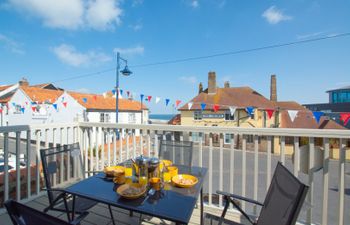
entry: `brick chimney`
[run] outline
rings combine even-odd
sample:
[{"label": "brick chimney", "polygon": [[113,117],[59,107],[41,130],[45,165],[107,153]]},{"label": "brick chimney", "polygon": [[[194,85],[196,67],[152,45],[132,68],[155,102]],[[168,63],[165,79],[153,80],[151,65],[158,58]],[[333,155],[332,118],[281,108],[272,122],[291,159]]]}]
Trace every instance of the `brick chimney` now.
[{"label": "brick chimney", "polygon": [[216,94],[216,87],[217,89],[216,82],[216,73],[214,72],[209,72],[208,75],[208,94]]},{"label": "brick chimney", "polygon": [[230,84],[229,81],[225,81],[224,84],[224,88],[230,88]]},{"label": "brick chimney", "polygon": [[29,86],[29,83],[26,78],[23,77],[18,83],[19,83],[19,86],[24,86],[25,87]]},{"label": "brick chimney", "polygon": [[201,81],[199,84],[199,91],[198,92],[199,94],[203,92],[203,86]]},{"label": "brick chimney", "polygon": [[276,102],[277,100],[277,88],[276,79],[276,75],[271,75],[270,93],[270,100]]}]

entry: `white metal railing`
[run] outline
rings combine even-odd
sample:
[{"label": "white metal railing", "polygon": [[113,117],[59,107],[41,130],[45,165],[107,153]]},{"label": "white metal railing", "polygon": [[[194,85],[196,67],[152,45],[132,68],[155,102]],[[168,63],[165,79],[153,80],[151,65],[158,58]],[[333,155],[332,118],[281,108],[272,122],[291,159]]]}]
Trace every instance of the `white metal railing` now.
[{"label": "white metal railing", "polygon": [[[179,140],[195,140],[194,151],[194,165],[208,167],[208,175],[204,185],[208,205],[224,206],[222,198],[215,195],[215,191],[219,189],[231,192],[262,201],[269,186],[276,161],[280,161],[302,180],[310,186],[307,200],[310,206],[301,213],[300,220],[308,224],[350,224],[350,215],[344,209],[350,205],[350,196],[345,194],[345,187],[350,184],[349,178],[344,171],[349,164],[346,160],[346,151],[350,136],[350,130],[324,130],[302,129],[262,128],[206,127],[157,125],[124,124],[92,123],[82,123],[0,127],[1,142],[4,149],[4,167],[2,192],[4,201],[14,196],[18,200],[28,199],[39,194],[42,187],[41,179],[39,149],[58,144],[67,144],[79,142],[83,156],[86,170],[101,170],[104,166],[121,162],[128,158],[143,154],[149,156],[156,156],[158,152],[158,144],[160,139]],[[300,167],[301,157],[305,157],[300,150],[303,141],[308,145],[308,175],[303,174]],[[15,174],[16,180],[11,180],[9,174],[7,157],[10,152],[16,153],[17,159]],[[321,144],[323,148],[323,170],[315,171],[314,166],[316,146]],[[19,153],[26,153],[26,176],[20,176]],[[331,141],[339,148],[338,160],[330,159]],[[260,209],[242,203],[242,207],[257,215]],[[224,144],[225,134],[229,139],[229,144]],[[26,191],[20,187],[24,182],[26,186]],[[32,167],[35,171],[33,178]],[[292,151],[294,155],[288,155]]]}]

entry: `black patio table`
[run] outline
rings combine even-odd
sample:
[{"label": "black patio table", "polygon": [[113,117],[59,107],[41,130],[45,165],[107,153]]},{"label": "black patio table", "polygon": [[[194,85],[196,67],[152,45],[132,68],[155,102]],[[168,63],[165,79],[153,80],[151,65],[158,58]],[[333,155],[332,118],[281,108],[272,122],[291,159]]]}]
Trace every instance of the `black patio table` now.
[{"label": "black patio table", "polygon": [[[207,168],[195,167],[191,167],[180,165],[176,165],[179,169],[178,174],[192,174],[198,178],[198,183],[194,186],[190,188],[182,188],[176,187],[172,184],[165,184],[163,190],[155,192],[152,196],[149,191],[146,196],[133,200],[128,200],[123,198],[117,194],[116,189],[120,186],[103,178],[106,176],[102,173],[97,174],[81,181],[65,189],[69,193],[73,195],[73,213],[72,217],[74,218],[75,196],[83,197],[89,199],[108,205],[111,213],[111,206],[112,206],[155,217],[175,222],[177,224],[188,224],[199,196],[200,196],[200,217],[201,215],[200,221],[203,225],[203,183],[207,172]],[[113,224],[115,223],[112,212],[111,215]]]}]

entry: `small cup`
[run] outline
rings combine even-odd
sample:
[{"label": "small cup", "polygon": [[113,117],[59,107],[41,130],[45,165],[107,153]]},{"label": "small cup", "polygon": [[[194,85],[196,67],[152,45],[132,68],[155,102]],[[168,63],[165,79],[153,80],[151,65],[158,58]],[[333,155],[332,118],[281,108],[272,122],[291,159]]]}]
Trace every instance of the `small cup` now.
[{"label": "small cup", "polygon": [[178,168],[174,166],[168,166],[167,168],[170,174],[170,176],[171,178],[177,175],[178,173]]},{"label": "small cup", "polygon": [[158,191],[159,190],[161,189],[161,182],[160,178],[156,177],[151,177],[149,181],[152,188]]}]

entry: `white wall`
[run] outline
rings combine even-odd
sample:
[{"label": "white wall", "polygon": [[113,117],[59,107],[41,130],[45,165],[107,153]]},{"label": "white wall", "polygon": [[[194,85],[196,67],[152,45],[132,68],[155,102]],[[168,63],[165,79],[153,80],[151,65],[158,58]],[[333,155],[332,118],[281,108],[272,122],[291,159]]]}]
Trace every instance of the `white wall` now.
[{"label": "white wall", "polygon": [[[146,123],[147,123],[148,119],[148,110],[144,110],[143,115],[143,121],[141,121],[141,112],[119,112],[118,115],[118,119],[119,123],[132,123],[141,124],[141,122]],[[111,123],[115,123],[116,119],[115,115],[117,114],[114,112],[106,112],[100,111],[102,112],[87,112],[87,116],[88,122],[100,122],[100,114],[102,113],[109,114],[110,119],[109,122]],[[135,115],[135,119],[134,121],[130,120],[131,118],[130,114],[134,114]]]}]

